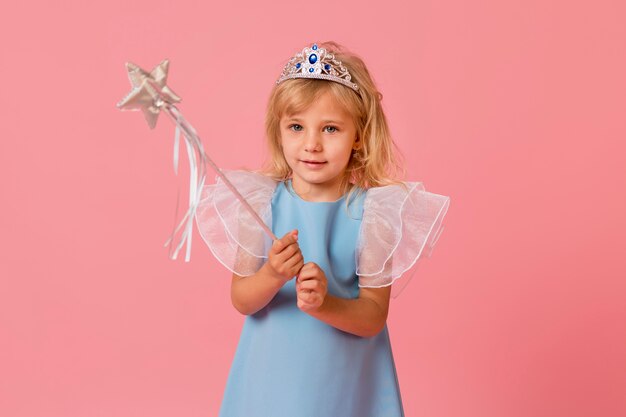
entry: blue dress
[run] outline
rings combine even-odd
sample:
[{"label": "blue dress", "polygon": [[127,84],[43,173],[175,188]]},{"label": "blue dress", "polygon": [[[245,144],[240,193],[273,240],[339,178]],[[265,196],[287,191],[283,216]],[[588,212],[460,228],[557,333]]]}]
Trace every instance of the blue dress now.
[{"label": "blue dress", "polygon": [[[219,416],[224,417],[399,417],[404,415],[387,325],[374,337],[361,337],[338,329],[309,315],[298,308],[296,299],[295,278],[286,283],[266,306],[254,314],[246,316],[240,338],[228,377]],[[298,240],[305,262],[315,262],[324,272],[328,281],[328,293],[343,298],[358,298],[359,290],[355,261],[355,250],[363,213],[364,193],[350,202],[349,214],[346,210],[345,195],[335,202],[308,202],[299,197],[288,182],[278,182],[271,200],[272,230],[278,238],[293,229],[299,229]]]}]

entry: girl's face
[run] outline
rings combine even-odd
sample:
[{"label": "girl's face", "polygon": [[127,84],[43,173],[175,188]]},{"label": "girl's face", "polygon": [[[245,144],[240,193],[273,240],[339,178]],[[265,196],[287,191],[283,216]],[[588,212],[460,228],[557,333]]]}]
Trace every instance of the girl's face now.
[{"label": "girl's face", "polygon": [[281,142],[284,156],[293,173],[292,185],[297,194],[305,200],[314,201],[334,201],[341,197],[339,186],[356,140],[356,128],[349,113],[338,103],[330,93],[326,92],[306,110],[300,113],[282,117],[280,123]]}]

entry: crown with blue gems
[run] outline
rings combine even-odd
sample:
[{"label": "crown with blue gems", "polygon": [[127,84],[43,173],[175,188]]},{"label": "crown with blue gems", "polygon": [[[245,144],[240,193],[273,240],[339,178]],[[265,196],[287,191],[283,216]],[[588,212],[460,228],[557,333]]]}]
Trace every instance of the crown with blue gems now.
[{"label": "crown with blue gems", "polygon": [[278,84],[288,79],[301,78],[310,78],[327,80],[337,82],[347,86],[358,92],[359,88],[356,84],[351,81],[351,76],[348,71],[338,59],[335,59],[334,54],[330,53],[324,48],[319,48],[317,44],[314,44],[310,47],[305,47],[302,51],[295,54],[284,67],[281,75],[275,84]]}]

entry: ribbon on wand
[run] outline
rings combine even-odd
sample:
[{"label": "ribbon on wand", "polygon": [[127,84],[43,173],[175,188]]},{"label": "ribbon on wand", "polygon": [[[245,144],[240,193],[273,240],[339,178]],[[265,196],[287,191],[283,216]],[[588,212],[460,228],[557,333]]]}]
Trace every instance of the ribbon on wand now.
[{"label": "ribbon on wand", "polygon": [[[179,145],[181,131],[184,138],[189,159],[190,175],[189,207],[184,217],[165,243],[165,247],[170,246],[170,258],[175,260],[182,246],[187,243],[186,257],[184,261],[189,262],[194,218],[206,177],[206,164],[210,165],[216,173],[244,206],[272,240],[277,240],[277,238],[236,188],[213,161],[209,158],[196,131],[174,104],[180,102],[181,98],[174,93],[167,85],[169,60],[165,59],[150,72],[144,70],[135,64],[127,61],[126,66],[132,89],[116,106],[123,111],[142,111],[150,129],[154,129],[161,111],[168,115],[176,126],[174,145],[174,171],[178,174]],[[175,236],[184,225],[184,229],[180,241],[173,253],[171,244]]]}]

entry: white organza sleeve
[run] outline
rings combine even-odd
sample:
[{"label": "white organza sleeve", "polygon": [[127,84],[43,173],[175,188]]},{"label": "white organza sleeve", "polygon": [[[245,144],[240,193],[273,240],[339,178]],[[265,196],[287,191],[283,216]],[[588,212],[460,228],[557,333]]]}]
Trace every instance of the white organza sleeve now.
[{"label": "white organza sleeve", "polygon": [[356,273],[359,277],[359,287],[383,287],[391,284],[425,255],[429,257],[443,229],[442,221],[448,209],[450,201],[450,197],[427,192],[421,182],[406,182],[408,192],[399,185],[393,185],[371,188],[366,192],[363,215],[356,252]]},{"label": "white organza sleeve", "polygon": [[[272,243],[271,239],[253,217],[221,179],[216,174],[216,183],[203,186],[202,192],[195,216],[197,227],[201,236],[217,260],[232,272],[242,276],[248,276],[253,274],[263,265]],[[260,174],[249,171],[237,170],[228,171],[222,170],[224,174],[270,228],[272,220],[271,201],[277,182],[270,178]]]}]

